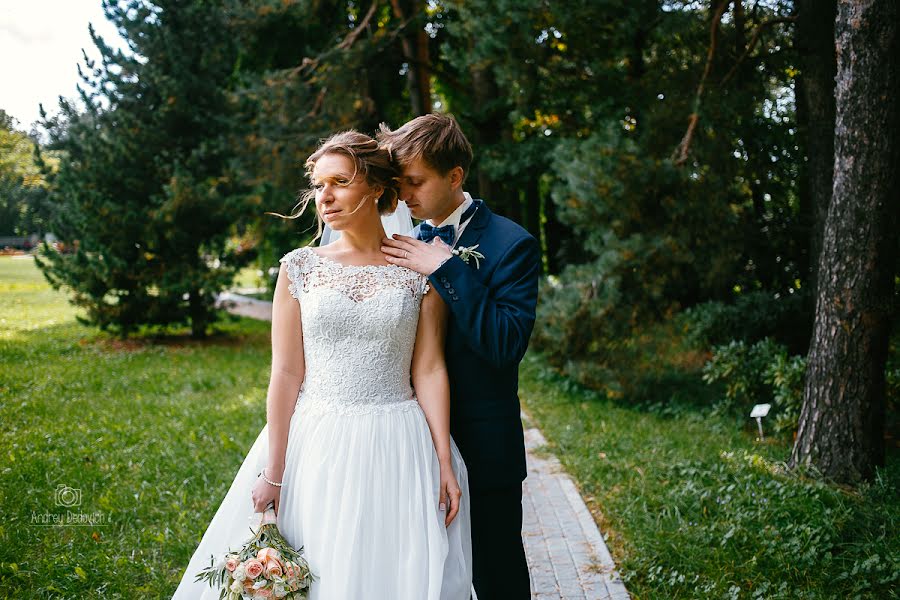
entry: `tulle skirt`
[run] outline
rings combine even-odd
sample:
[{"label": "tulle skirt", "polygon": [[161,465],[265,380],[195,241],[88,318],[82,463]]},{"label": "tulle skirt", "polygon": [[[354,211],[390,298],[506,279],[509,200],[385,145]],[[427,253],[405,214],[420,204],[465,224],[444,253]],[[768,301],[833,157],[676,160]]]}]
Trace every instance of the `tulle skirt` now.
[{"label": "tulle skirt", "polygon": [[[356,410],[345,412],[301,399],[291,421],[277,523],[280,531],[294,547],[301,547],[317,579],[310,588],[309,600],[469,600],[472,576],[469,494],[466,469],[455,443],[451,440],[452,465],[463,494],[459,514],[449,527],[444,527],[444,513],[439,508],[440,467],[426,419],[415,400],[368,407],[353,405]],[[249,527],[256,519],[249,494],[268,457],[267,427],[263,427],[189,563],[173,600],[218,600],[219,594],[204,582],[193,582],[197,572],[209,565],[211,554],[218,558],[229,549],[238,549],[250,534]]]}]

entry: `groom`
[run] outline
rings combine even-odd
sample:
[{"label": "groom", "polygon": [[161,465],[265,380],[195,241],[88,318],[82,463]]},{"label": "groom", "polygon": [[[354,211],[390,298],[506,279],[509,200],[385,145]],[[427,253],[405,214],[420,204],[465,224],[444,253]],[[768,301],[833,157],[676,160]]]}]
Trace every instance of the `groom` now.
[{"label": "groom", "polygon": [[472,158],[472,148],[456,121],[446,115],[430,114],[412,120],[393,132],[383,125],[378,140],[390,150],[403,169],[400,198],[406,201],[412,216],[423,221],[409,237],[396,235],[384,241],[383,251],[388,261],[427,275],[433,290],[440,294],[450,309],[446,346],[446,360],[451,389],[451,433],[467,465],[470,485],[474,588],[480,600],[530,600],[529,576],[522,540],[522,481],[526,477],[525,450],[518,395],[518,366],[525,353],[534,324],[540,266],[540,253],[538,241],[516,223],[491,212],[484,201],[473,198],[462,189]]}]

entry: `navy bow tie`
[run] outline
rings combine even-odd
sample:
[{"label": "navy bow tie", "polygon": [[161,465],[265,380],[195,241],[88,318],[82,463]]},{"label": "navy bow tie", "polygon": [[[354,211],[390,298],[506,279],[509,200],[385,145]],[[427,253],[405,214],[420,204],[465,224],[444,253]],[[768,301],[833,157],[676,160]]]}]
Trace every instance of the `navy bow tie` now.
[{"label": "navy bow tie", "polygon": [[418,235],[418,239],[426,242],[430,242],[436,237],[440,237],[445,244],[452,246],[455,241],[455,235],[456,233],[454,225],[447,225],[439,227],[434,227],[426,222],[421,222]]},{"label": "navy bow tie", "polygon": [[[447,225],[435,227],[426,222],[422,222],[419,228],[418,239],[426,242],[430,242],[436,237],[440,237],[448,246],[453,246],[456,239],[456,228],[452,225]],[[477,203],[473,202],[462,214],[460,220],[460,226],[467,221],[474,213],[477,209]]]}]

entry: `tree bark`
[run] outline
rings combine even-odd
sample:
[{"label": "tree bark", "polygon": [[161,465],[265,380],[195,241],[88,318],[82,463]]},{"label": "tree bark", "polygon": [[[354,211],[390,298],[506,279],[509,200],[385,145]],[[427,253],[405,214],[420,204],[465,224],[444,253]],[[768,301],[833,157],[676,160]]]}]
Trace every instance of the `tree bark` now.
[{"label": "tree bark", "polygon": [[205,304],[202,296],[202,292],[198,289],[194,289],[189,292],[189,306],[191,329],[191,337],[195,339],[202,339],[206,337],[208,323],[209,319],[208,310]]},{"label": "tree bark", "polygon": [[522,220],[520,224],[533,235],[536,239],[541,240],[541,230],[540,197],[539,176],[535,173],[530,173],[526,179],[523,193]]},{"label": "tree bark", "polygon": [[509,108],[506,104],[497,100],[501,96],[490,64],[473,66],[471,70],[472,90],[474,98],[474,109],[470,117],[472,122],[471,137],[477,155],[480,154],[482,158],[473,170],[477,181],[478,195],[489,203],[491,210],[518,222],[522,221],[521,206],[517,192],[513,191],[510,185],[504,181],[491,178],[481,164],[485,153],[493,151],[503,141],[511,138],[511,127],[506,119]]},{"label": "tree bark", "polygon": [[706,82],[712,70],[719,38],[719,31],[723,15],[732,0],[722,0],[716,3],[711,4],[710,9],[712,15],[710,29],[710,43],[707,53],[706,64],[695,95],[692,114],[689,116],[687,129],[683,138],[674,152],[672,157],[676,165],[683,165],[687,161],[692,141],[700,116],[700,109]]},{"label": "tree bark", "polygon": [[[649,133],[647,125],[644,121],[648,101],[648,95],[643,78],[646,73],[646,63],[644,56],[651,35],[660,22],[659,15],[660,9],[657,2],[642,2],[635,10],[639,16],[637,24],[630,37],[627,52],[627,65],[626,77],[627,91],[625,95],[627,109],[637,124],[636,128],[631,131],[632,136],[642,137]],[[654,103],[656,91],[652,95]]]},{"label": "tree bark", "polygon": [[888,350],[898,217],[897,192],[900,182],[900,4],[892,0],[849,0],[840,2],[836,22],[837,70],[834,178],[832,198],[825,222],[819,266],[815,324],[810,350],[798,435],[789,464],[793,467],[811,465],[832,480],[849,484],[872,477],[876,467],[884,463],[885,364]]},{"label": "tree bark", "polygon": [[545,260],[548,274],[559,274],[566,264],[576,264],[584,261],[584,256],[571,229],[561,223],[557,215],[557,205],[547,192],[541,199],[543,226],[543,236],[546,241]]},{"label": "tree bark", "polygon": [[835,46],[835,20],[837,7],[835,0],[798,0],[797,11],[796,48],[800,57],[802,82],[797,83],[798,118],[801,138],[806,148],[807,162],[802,167],[805,171],[801,187],[801,212],[809,232],[808,270],[810,302],[814,302],[817,295],[817,272],[824,227],[833,187],[835,107],[835,78],[837,69]]},{"label": "tree bark", "polygon": [[[404,57],[407,63],[407,87],[410,99],[411,112],[417,116],[423,115],[431,112],[430,67],[429,38],[423,27],[415,27],[406,31],[401,37],[401,45]],[[390,0],[395,17],[402,21],[413,18],[425,11],[421,0]]]}]

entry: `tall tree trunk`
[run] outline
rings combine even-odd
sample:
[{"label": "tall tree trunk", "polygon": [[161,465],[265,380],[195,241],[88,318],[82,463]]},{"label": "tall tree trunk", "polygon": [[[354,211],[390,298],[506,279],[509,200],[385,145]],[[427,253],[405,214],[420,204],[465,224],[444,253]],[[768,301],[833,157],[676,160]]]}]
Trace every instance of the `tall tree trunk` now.
[{"label": "tall tree trunk", "polygon": [[[571,251],[573,238],[573,232],[561,223],[557,215],[557,206],[548,192],[543,195],[541,199],[543,226],[543,236],[546,241],[545,256],[545,261],[548,273],[553,274],[558,274],[565,264],[577,263],[578,253]],[[583,252],[581,257],[583,261]],[[570,251],[566,251],[567,247]]]},{"label": "tall tree trunk", "polygon": [[716,52],[720,35],[720,27],[724,12],[732,0],[718,0],[711,3],[709,11],[711,17],[710,32],[710,41],[704,70],[695,94],[692,112],[688,119],[688,127],[681,141],[672,156],[676,165],[684,165],[687,161],[691,144],[699,121],[701,107],[705,86],[716,59]]},{"label": "tall tree trunk", "polygon": [[734,53],[734,57],[736,58],[742,55],[746,47],[747,42],[746,33],[746,16],[742,0],[735,0],[733,11],[735,28]]},{"label": "tall tree trunk", "polygon": [[[408,27],[401,39],[401,45],[404,57],[408,67],[407,72],[407,87],[410,99],[411,112],[416,116],[423,115],[431,112],[429,37],[422,26]],[[409,19],[414,19],[424,11],[423,0],[391,0],[391,5],[395,16],[402,21]]]},{"label": "tall tree trunk", "polygon": [[658,16],[659,8],[656,2],[643,2],[635,9],[639,16],[636,27],[630,37],[630,43],[627,49],[627,62],[626,81],[627,87],[626,100],[627,104],[626,108],[631,117],[635,119],[637,126],[631,133],[636,137],[644,137],[648,132],[648,128],[644,120],[648,99],[643,80],[646,70],[646,63],[644,57],[648,40],[659,21]]},{"label": "tall tree trunk", "polygon": [[541,240],[540,188],[539,190],[539,174],[533,173],[528,175],[526,180],[523,192],[522,213],[522,220],[520,224],[533,235],[536,239]]},{"label": "tall tree trunk", "polygon": [[900,182],[900,4],[892,0],[848,0],[840,3],[836,23],[837,66],[834,180],[832,199],[825,223],[819,267],[815,325],[810,351],[798,436],[790,460],[791,466],[812,465],[834,481],[852,483],[873,476],[875,467],[884,463],[885,364],[888,350],[898,217],[897,192]]},{"label": "tall tree trunk", "polygon": [[[801,72],[797,87],[798,118],[801,138],[806,148],[807,162],[800,167],[805,171],[801,185],[801,212],[809,234],[808,268],[809,280],[809,303],[814,303],[817,296],[817,272],[824,227],[833,187],[834,151],[836,53],[835,44],[835,20],[837,7],[835,0],[797,0],[796,46],[801,62]],[[809,306],[809,313],[813,312],[813,306]]]},{"label": "tall tree trunk", "polygon": [[191,326],[191,337],[197,339],[202,339],[206,337],[207,329],[209,318],[208,310],[205,304],[202,296],[202,292],[198,289],[194,289],[189,292],[189,310]]},{"label": "tall tree trunk", "polygon": [[518,193],[512,190],[510,185],[503,181],[492,178],[482,166],[485,153],[495,150],[500,143],[511,138],[511,132],[507,117],[509,108],[505,103],[497,99],[502,97],[498,87],[490,64],[472,67],[471,74],[474,99],[474,105],[471,115],[472,124],[471,137],[476,156],[481,155],[479,163],[474,170],[476,176],[479,195],[489,203],[491,210],[521,223],[521,206]]}]

